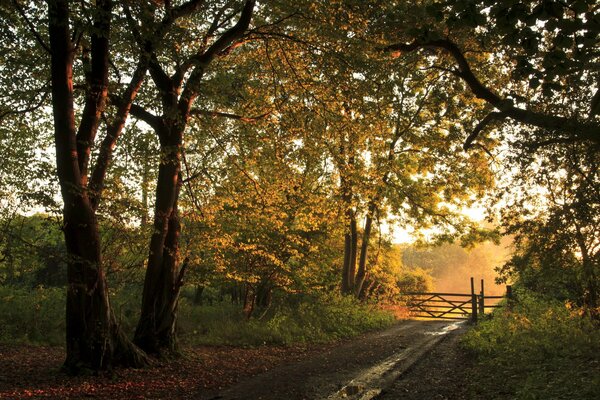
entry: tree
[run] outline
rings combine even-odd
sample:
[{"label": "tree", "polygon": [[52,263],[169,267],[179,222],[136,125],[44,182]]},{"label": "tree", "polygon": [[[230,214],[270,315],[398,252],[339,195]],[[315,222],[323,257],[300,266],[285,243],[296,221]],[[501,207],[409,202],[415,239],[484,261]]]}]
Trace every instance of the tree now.
[{"label": "tree", "polygon": [[[482,118],[465,141],[465,148],[469,148],[489,125],[509,119],[521,124],[537,128],[529,143],[536,147],[554,143],[588,142],[596,147],[600,141],[600,124],[598,120],[600,96],[597,86],[597,48],[600,21],[595,0],[567,2],[547,0],[530,2],[490,1],[434,2],[417,12],[422,22],[416,22],[415,15],[406,29],[396,29],[397,35],[383,50],[399,55],[419,50],[450,56],[452,63],[437,67],[465,82],[472,94],[495,109]],[[503,64],[509,75],[496,68],[491,74],[487,73],[491,56],[496,67]],[[483,82],[478,75],[478,69],[481,76],[488,76],[487,82]],[[563,107],[566,98],[571,107]]]},{"label": "tree", "polygon": [[590,314],[598,315],[598,299],[600,264],[600,225],[598,208],[600,204],[600,193],[599,158],[597,152],[581,143],[548,146],[521,160],[521,167],[515,178],[521,183],[520,187],[530,186],[532,190],[519,193],[506,186],[500,197],[507,206],[502,214],[507,233],[515,235],[516,252],[512,259],[500,270],[504,279],[516,278],[523,284],[536,291],[555,293],[557,297],[571,300],[583,305]]},{"label": "tree", "polygon": [[[248,0],[243,4],[238,22],[233,23],[233,17],[240,11],[237,4],[222,3],[206,5],[201,1],[189,1],[177,7],[171,7],[170,3],[165,3],[164,16],[156,23],[153,16],[141,11],[138,16],[143,20],[140,26],[129,8],[125,8],[130,27],[138,45],[144,52],[142,58],[148,57],[148,67],[159,103],[160,116],[137,104],[132,109],[133,115],[145,121],[157,134],[160,144],[160,158],[154,210],[154,228],[149,247],[149,254],[142,298],[142,311],[135,335],[135,343],[147,352],[153,354],[176,351],[175,331],[179,291],[184,277],[186,264],[179,265],[179,239],[181,227],[178,204],[182,181],[181,162],[184,136],[194,103],[200,94],[200,85],[214,59],[233,50],[239,43],[250,24],[255,4],[253,0]],[[200,40],[200,45],[178,41],[190,32],[175,29],[170,32],[174,20],[195,15],[201,10],[215,14],[212,21],[198,21],[206,30]],[[168,69],[161,65],[161,59],[172,63]],[[154,33],[147,36],[146,29]],[[116,99],[117,104],[124,100]]]},{"label": "tree", "polygon": [[[67,325],[67,356],[64,367],[73,372],[86,368],[103,369],[116,365],[139,366],[146,362],[145,356],[122,333],[111,310],[105,274],[103,267],[97,218],[95,214],[107,166],[103,159],[110,156],[115,141],[123,127],[128,107],[124,105],[118,114],[114,124],[109,127],[100,156],[88,181],[88,174],[91,148],[106,104],[108,88],[110,38],[113,4],[111,0],[99,1],[89,9],[93,25],[88,32],[82,31],[73,35],[71,31],[72,17],[69,2],[61,0],[48,0],[48,30],[50,41],[48,48],[51,60],[52,105],[54,120],[54,129],[57,172],[63,200],[63,230],[68,254]],[[80,46],[85,47],[80,41],[85,35],[89,35],[89,48],[83,52],[85,65],[90,69],[85,71],[85,104],[78,126],[75,114],[73,77],[75,57]],[[133,77],[126,92],[130,94],[129,106],[139,87],[143,76],[139,71]]]}]

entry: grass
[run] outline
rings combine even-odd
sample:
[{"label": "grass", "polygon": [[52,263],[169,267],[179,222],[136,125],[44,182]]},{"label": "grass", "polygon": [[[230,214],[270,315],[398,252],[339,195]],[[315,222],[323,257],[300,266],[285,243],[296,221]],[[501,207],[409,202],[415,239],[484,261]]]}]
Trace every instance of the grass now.
[{"label": "grass", "polygon": [[[266,344],[281,344],[325,342],[355,336],[367,331],[385,328],[395,322],[392,314],[370,305],[362,304],[353,299],[334,295],[305,296],[289,296],[277,302],[263,318],[246,319],[239,305],[223,302],[201,306],[195,305],[186,297],[181,297],[178,324],[179,339],[183,345],[221,345],[254,346]],[[0,286],[0,343],[15,343],[60,346],[64,344],[65,316],[65,290],[57,288],[24,289]],[[139,288],[125,288],[111,295],[111,302],[116,315],[124,329],[132,335],[139,313]]]},{"label": "grass", "polygon": [[579,311],[559,302],[524,292],[518,292],[518,302],[511,310],[505,309],[496,313],[492,319],[483,322],[466,334],[462,343],[466,349],[476,356],[476,364],[471,372],[470,385],[473,398],[534,400],[541,399],[567,399],[571,400],[600,399],[600,329],[593,321],[581,315]]},{"label": "grass", "polygon": [[48,289],[40,288],[28,290],[0,286],[0,342],[7,343],[20,343],[42,345],[63,345],[64,341],[65,321],[65,294],[63,289],[52,288]]},{"label": "grass", "polygon": [[192,344],[219,344],[252,346],[264,344],[281,344],[325,342],[355,336],[367,331],[385,328],[395,322],[392,314],[369,305],[361,304],[352,299],[339,296],[316,296],[304,298],[300,301],[289,301],[281,303],[263,319],[255,319],[245,320],[238,306],[223,303],[212,306],[198,307],[184,301],[181,307],[180,333],[183,341]]}]

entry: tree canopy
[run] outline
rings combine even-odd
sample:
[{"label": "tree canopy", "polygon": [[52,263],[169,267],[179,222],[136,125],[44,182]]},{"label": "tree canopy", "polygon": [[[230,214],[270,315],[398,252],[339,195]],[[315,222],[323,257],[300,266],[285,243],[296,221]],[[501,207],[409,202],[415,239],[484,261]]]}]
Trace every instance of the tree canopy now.
[{"label": "tree canopy", "polygon": [[[212,285],[238,299],[249,319],[257,308],[268,308],[274,295],[338,291],[365,301],[393,301],[404,286],[428,286],[427,272],[396,260],[402,257],[385,225],[431,231],[438,241],[480,241],[495,237],[493,230],[467,217],[464,210],[487,200],[494,228],[515,236],[515,256],[501,271],[505,279],[518,279],[542,291],[555,269],[569,274],[570,296],[596,311],[599,264],[598,214],[600,113],[599,68],[600,15],[596,1],[354,1],[124,1],[8,0],[0,2],[0,71],[0,203],[3,235],[0,241],[0,278],[5,282],[41,282],[51,285],[67,277],[67,369],[105,369],[117,365],[143,365],[156,357],[177,354],[176,326],[180,291],[188,283],[201,290]],[[122,277],[143,286],[140,317],[133,340],[122,332],[110,304],[108,284],[120,285]],[[65,241],[57,241],[57,229],[51,228],[39,249],[51,249],[58,261],[30,262],[24,247],[50,220],[60,227]]]}]

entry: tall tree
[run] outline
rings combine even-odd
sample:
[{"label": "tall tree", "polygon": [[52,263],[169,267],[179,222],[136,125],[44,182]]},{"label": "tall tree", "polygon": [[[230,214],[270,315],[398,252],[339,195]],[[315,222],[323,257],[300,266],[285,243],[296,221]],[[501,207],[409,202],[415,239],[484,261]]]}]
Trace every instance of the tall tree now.
[{"label": "tall tree", "polygon": [[[160,143],[160,158],[154,210],[154,228],[149,247],[149,254],[143,293],[141,314],[135,335],[135,343],[150,354],[162,354],[176,351],[176,338],[175,334],[178,300],[186,265],[179,262],[179,240],[181,227],[178,200],[183,180],[181,166],[184,135],[196,100],[201,93],[201,84],[211,64],[216,58],[225,55],[239,45],[250,24],[256,1],[248,0],[242,4],[223,2],[207,3],[200,1],[190,1],[173,8],[167,1],[162,12],[162,18],[157,22],[143,10],[137,15],[144,22],[140,25],[131,10],[126,8],[127,15],[138,44],[149,58],[149,70],[159,101],[159,116],[139,105],[132,108],[132,113],[150,125],[157,135]],[[196,16],[200,10],[213,15],[213,19],[196,21],[206,31],[193,36],[194,41],[185,41],[185,36],[189,35],[189,30],[170,30],[172,22],[175,18]],[[234,23],[234,18],[239,13],[239,19]],[[167,67],[163,66],[168,62],[172,63]],[[147,30],[155,34],[148,35]]]},{"label": "tall tree", "polygon": [[[72,18],[69,1],[64,0],[48,0],[48,30],[50,41],[48,48],[51,59],[52,102],[57,172],[63,200],[63,230],[69,258],[66,321],[67,358],[64,366],[73,373],[83,368],[104,369],[116,365],[139,366],[145,362],[145,356],[122,333],[111,310],[105,273],[103,267],[97,218],[95,214],[106,163],[98,162],[92,178],[88,183],[88,174],[91,150],[106,103],[108,90],[109,52],[113,4],[112,0],[98,1],[89,9],[94,24],[89,31],[71,31]],[[73,80],[75,58],[84,42],[85,35],[89,35],[89,47],[82,52],[87,69],[85,76],[85,104],[77,126]],[[101,154],[109,154],[123,126],[127,112],[124,106],[114,125],[108,129],[105,141],[110,143]],[[141,82],[141,74],[134,75],[125,93],[130,93],[129,106]]]}]

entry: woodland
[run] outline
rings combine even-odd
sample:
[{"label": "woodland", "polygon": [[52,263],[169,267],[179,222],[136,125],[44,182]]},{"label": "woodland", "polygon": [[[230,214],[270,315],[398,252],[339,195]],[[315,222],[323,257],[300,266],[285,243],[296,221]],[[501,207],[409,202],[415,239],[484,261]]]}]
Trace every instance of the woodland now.
[{"label": "woodland", "polygon": [[[201,332],[211,316],[189,318],[192,307],[228,304],[241,326],[271,322],[286,309],[358,316],[333,320],[328,339],[341,337],[362,319],[365,331],[390,323],[380,307],[401,302],[403,292],[430,289],[477,268],[531,296],[541,296],[578,320],[588,320],[596,333],[600,309],[600,4],[595,0],[420,0],[416,1],[308,0],[80,0],[0,0],[0,258],[1,342],[17,342],[8,310],[18,297],[23,311],[47,306],[34,298],[51,298],[64,351],[64,371],[75,374],[151,365],[157,360],[182,356],[179,332]],[[399,244],[397,230],[410,231],[412,243]],[[485,219],[473,217],[473,209],[485,210]],[[289,328],[301,313],[280,323]]]}]

